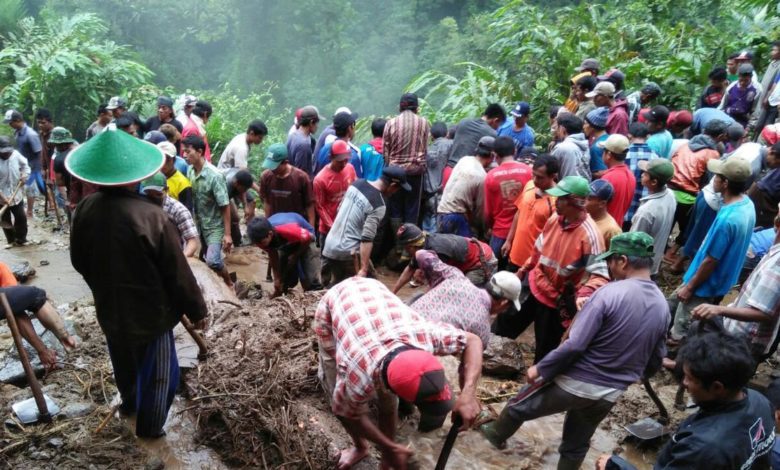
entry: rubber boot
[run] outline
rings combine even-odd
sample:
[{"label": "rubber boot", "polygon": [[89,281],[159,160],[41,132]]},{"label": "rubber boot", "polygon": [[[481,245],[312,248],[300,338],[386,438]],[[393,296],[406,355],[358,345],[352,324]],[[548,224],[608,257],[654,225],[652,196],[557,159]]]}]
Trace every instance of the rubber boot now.
[{"label": "rubber boot", "polygon": [[504,449],[506,446],[506,440],[514,434],[518,430],[522,423],[515,420],[510,416],[506,408],[504,408],[496,421],[491,422],[480,426],[480,431],[486,439],[498,449]]},{"label": "rubber boot", "polygon": [[571,459],[561,456],[558,462],[557,466],[557,470],[579,470],[584,459],[584,457],[579,459]]}]

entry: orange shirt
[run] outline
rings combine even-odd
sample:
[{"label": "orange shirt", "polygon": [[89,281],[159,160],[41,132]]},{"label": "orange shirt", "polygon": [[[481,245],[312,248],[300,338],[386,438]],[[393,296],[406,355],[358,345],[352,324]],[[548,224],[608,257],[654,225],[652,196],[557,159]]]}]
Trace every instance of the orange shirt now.
[{"label": "orange shirt", "polygon": [[708,161],[712,159],[716,159],[721,156],[717,150],[705,148],[695,152],[691,150],[688,144],[683,144],[672,157],[671,161],[674,167],[674,175],[671,182],[673,189],[679,189],[694,195],[700,191],[702,186],[702,178],[706,171]]},{"label": "orange shirt", "polygon": [[597,289],[608,282],[609,276],[605,261],[593,261],[592,257],[604,251],[603,238],[592,218],[588,215],[585,219],[565,226],[556,213],[546,223],[535,243],[532,255],[522,268],[529,273],[529,283],[531,291],[538,301],[550,307],[555,307],[558,299],[564,289],[565,282],[571,281],[577,289],[577,297],[588,297]]},{"label": "orange shirt", "polygon": [[510,261],[517,266],[522,266],[532,254],[534,243],[544,227],[546,222],[555,211],[555,198],[542,191],[537,191],[532,179],[530,180],[515,201],[515,206],[517,207],[518,221],[510,252]]},{"label": "orange shirt", "polygon": [[8,287],[15,286],[18,284],[16,279],[9,267],[4,263],[0,262],[0,287]]}]

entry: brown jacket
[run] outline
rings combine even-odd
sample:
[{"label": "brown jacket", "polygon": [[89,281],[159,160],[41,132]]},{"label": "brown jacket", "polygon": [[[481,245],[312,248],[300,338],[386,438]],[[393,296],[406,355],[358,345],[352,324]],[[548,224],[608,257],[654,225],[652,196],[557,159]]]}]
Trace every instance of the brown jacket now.
[{"label": "brown jacket", "polygon": [[177,230],[160,208],[132,191],[121,188],[102,188],[98,192],[87,197],[76,207],[71,232],[71,260],[74,267],[83,276],[93,293],[99,325],[110,340],[138,343],[148,342],[174,327],[184,313],[194,322],[207,316],[207,309],[199,288],[181,249]]}]

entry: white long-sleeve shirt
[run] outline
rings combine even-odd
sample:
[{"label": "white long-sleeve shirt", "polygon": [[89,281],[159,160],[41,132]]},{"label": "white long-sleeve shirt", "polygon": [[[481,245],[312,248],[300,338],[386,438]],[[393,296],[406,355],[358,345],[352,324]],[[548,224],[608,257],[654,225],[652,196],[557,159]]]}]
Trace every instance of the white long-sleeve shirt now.
[{"label": "white long-sleeve shirt", "polygon": [[[0,158],[0,193],[5,198],[9,198],[14,191],[20,180],[25,182],[30,174],[30,169],[27,159],[15,149],[7,159]],[[19,190],[15,195],[10,205],[16,205],[22,201],[23,197],[23,191]]]}]

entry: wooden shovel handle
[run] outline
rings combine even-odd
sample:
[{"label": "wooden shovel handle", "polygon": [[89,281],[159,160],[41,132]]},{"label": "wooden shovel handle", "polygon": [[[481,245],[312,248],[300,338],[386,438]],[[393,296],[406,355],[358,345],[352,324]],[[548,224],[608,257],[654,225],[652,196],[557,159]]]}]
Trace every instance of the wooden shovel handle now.
[{"label": "wooden shovel handle", "polygon": [[39,413],[38,419],[43,422],[51,422],[52,419],[49,413],[41,387],[33,370],[22,342],[22,338],[16,320],[8,302],[5,293],[0,293],[0,302],[4,310],[8,324],[28,381],[36,403]]}]

